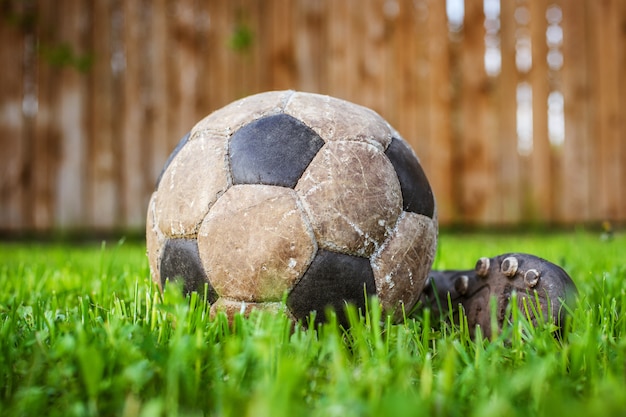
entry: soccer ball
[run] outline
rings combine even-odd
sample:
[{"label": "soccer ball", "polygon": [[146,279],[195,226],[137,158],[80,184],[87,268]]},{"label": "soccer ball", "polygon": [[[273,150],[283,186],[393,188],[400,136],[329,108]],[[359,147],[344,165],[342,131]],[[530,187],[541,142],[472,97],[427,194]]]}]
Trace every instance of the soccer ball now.
[{"label": "soccer ball", "polygon": [[248,313],[255,308],[286,311],[293,319],[306,321],[314,310],[317,322],[322,321],[328,308],[335,309],[340,321],[345,324],[344,308],[347,302],[364,309],[368,297],[376,295],[384,311],[398,321],[417,302],[433,260],[437,239],[436,205],[429,183],[413,150],[386,121],[370,109],[329,96],[291,91],[278,91],[254,95],[234,102],[204,118],[179,142],[166,163],[150,201],[147,216],[147,249],[152,278],[162,289],[167,280],[182,280],[184,292],[204,291],[206,284],[212,313],[223,310],[230,317],[237,313]]}]

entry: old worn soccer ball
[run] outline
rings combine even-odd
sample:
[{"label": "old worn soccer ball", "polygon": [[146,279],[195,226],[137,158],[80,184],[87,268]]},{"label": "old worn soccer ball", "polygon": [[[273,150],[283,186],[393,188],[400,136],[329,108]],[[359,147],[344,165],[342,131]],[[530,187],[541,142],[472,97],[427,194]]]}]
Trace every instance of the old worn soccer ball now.
[{"label": "old worn soccer ball", "polygon": [[437,238],[436,205],[428,180],[413,150],[384,119],[370,109],[329,96],[291,91],[278,91],[254,95],[234,102],[204,118],[183,137],[168,159],[150,201],[147,216],[147,247],[152,278],[163,288],[167,280],[182,280],[185,292],[207,290],[212,312],[223,310],[230,316],[256,308],[284,310],[295,320],[323,319],[328,308],[334,308],[341,320],[345,304],[350,303],[362,309],[370,296],[377,296],[384,311],[397,320],[414,305],[420,294],[433,260]]}]

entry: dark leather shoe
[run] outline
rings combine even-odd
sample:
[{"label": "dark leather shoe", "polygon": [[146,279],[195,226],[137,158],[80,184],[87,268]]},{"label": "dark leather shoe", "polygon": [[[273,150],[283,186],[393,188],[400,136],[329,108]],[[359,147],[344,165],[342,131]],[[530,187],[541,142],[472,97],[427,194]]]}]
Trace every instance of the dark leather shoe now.
[{"label": "dark leather shoe", "polygon": [[[471,336],[474,337],[476,326],[480,326],[483,336],[490,338],[492,332],[490,299],[495,298],[496,307],[495,314],[499,329],[507,317],[507,309],[513,293],[517,292],[517,302],[522,314],[528,314],[533,323],[544,322],[554,322],[559,329],[566,318],[566,305],[571,306],[577,294],[576,286],[567,273],[560,267],[548,261],[533,255],[518,253],[508,253],[491,258],[483,257],[478,260],[474,270],[459,270],[431,271],[417,305],[430,308],[435,318],[440,315],[444,318],[450,317],[448,299],[449,294],[452,310],[452,318],[457,321],[459,304],[463,307]],[[525,298],[527,308],[523,307]]]}]

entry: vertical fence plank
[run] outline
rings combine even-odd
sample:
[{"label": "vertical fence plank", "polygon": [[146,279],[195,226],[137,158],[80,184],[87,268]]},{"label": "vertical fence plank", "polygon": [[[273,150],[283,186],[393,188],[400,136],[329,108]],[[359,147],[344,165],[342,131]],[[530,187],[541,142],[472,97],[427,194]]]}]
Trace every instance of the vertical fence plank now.
[{"label": "vertical fence plank", "polygon": [[504,0],[501,4],[500,21],[500,34],[501,66],[495,98],[496,102],[498,119],[497,135],[499,142],[497,150],[498,155],[497,170],[498,183],[497,194],[500,204],[500,211],[499,215],[500,223],[509,225],[514,224],[521,220],[521,209],[520,156],[517,150],[517,140],[516,113],[517,109],[516,94],[518,79],[516,64],[516,36],[515,3]]},{"label": "vertical fence plank", "polygon": [[325,84],[325,59],[318,59],[321,57],[326,57],[328,53],[326,49],[327,39],[327,30],[328,19],[325,19],[327,5],[327,1],[319,1],[313,2],[306,0],[299,0],[296,12],[296,19],[295,23],[296,31],[295,51],[297,66],[299,74],[299,89],[309,92],[320,92]]},{"label": "vertical fence plank", "polygon": [[468,0],[465,6],[465,21],[461,51],[461,71],[460,112],[461,128],[460,149],[462,161],[460,176],[461,190],[460,209],[466,222],[472,224],[489,223],[496,213],[497,203],[495,199],[493,147],[489,134],[488,118],[490,110],[489,97],[490,81],[484,69],[485,39],[483,2],[479,0]]},{"label": "vertical fence plank", "polygon": [[350,72],[354,71],[353,58],[354,48],[346,41],[349,37],[353,18],[352,13],[354,6],[354,0],[347,0],[345,1],[328,1],[328,6],[326,17],[329,21],[329,43],[330,53],[326,65],[326,69],[328,72],[328,85],[324,92],[328,94],[333,94],[342,99],[348,99],[351,85],[350,80],[355,79],[358,75]]},{"label": "vertical fence plank", "polygon": [[270,9],[271,18],[269,26],[267,29],[268,35],[268,52],[270,76],[269,89],[276,90],[293,89],[297,87],[298,75],[296,69],[296,59],[294,51],[294,41],[295,35],[293,2],[270,1],[266,6]]},{"label": "vertical fence plank", "polygon": [[26,133],[25,118],[23,113],[24,97],[24,77],[26,45],[26,37],[29,29],[25,21],[18,19],[27,12],[19,9],[12,9],[10,13],[1,17],[0,28],[0,62],[5,63],[5,69],[0,80],[0,150],[0,212],[0,230],[4,229],[12,231],[17,231],[28,226],[27,220],[23,214],[26,209],[23,205],[23,195],[26,191],[23,186],[25,155]]},{"label": "vertical fence plank", "polygon": [[[453,151],[452,146],[452,129],[451,96],[453,87],[451,82],[449,36],[444,2],[437,0],[429,0],[427,6],[427,18],[426,27],[429,34],[428,50],[429,72],[430,78],[427,87],[428,95],[427,99],[429,104],[428,111],[429,137],[429,164],[425,168],[437,200],[439,219],[442,223],[449,223],[453,221],[455,216],[452,178],[454,170],[452,162]],[[413,83],[412,79],[406,82]]]},{"label": "vertical fence plank", "polygon": [[147,44],[148,44],[146,11],[145,2],[123,2],[124,23],[123,30],[125,65],[123,83],[123,113],[121,118],[123,139],[120,165],[121,175],[121,201],[124,227],[139,228],[144,220],[147,203],[146,183],[149,176],[149,170],[142,147],[143,137],[147,135],[146,126],[147,103],[145,95],[146,63],[149,59]]},{"label": "vertical fence plank", "polygon": [[59,33],[54,29],[61,17],[58,7],[42,0],[38,5],[39,22],[37,35],[39,39],[47,39],[38,45],[37,57],[35,61],[38,109],[34,123],[31,175],[31,204],[32,228],[39,230],[49,230],[53,224],[55,197],[55,179],[60,157],[61,140],[58,125],[56,104],[60,93],[57,78],[62,67],[67,64],[66,59],[67,53],[59,51],[60,46]]},{"label": "vertical fence plank", "polygon": [[[174,0],[166,0],[165,7],[166,19],[164,23],[164,29],[166,36],[164,42],[166,57],[164,65],[161,69],[166,75],[166,92],[167,98],[166,109],[167,155],[173,150],[178,140],[187,132],[181,122],[181,118],[182,110],[185,106],[182,95],[181,88],[183,75],[179,73],[182,66],[180,60],[185,51],[180,49],[185,49],[188,35],[186,32],[184,11],[189,0],[181,2]],[[193,68],[194,61],[188,64]]]},{"label": "vertical fence plank", "polygon": [[420,138],[418,132],[418,119],[424,118],[424,111],[420,112],[419,104],[425,102],[417,97],[421,86],[414,78],[419,65],[419,54],[415,26],[416,15],[414,5],[406,1],[400,1],[382,10],[385,13],[389,32],[389,47],[391,51],[391,58],[387,64],[389,68],[386,74],[385,85],[389,97],[388,101],[389,105],[385,107],[383,116],[389,121],[410,144],[424,163],[426,148],[423,142],[424,138]]},{"label": "vertical fence plank", "polygon": [[123,135],[123,118],[120,113],[124,107],[124,101],[123,80],[126,64],[123,35],[124,31],[123,6],[124,0],[109,0],[110,20],[110,64],[112,76],[111,107],[111,129],[112,169],[109,174],[116,194],[112,219],[107,229],[119,229],[125,226],[125,219],[123,191],[123,154],[125,150],[125,139]]},{"label": "vertical fence plank", "polygon": [[239,50],[233,50],[234,63],[237,73],[238,80],[237,84],[239,87],[235,94],[236,98],[244,97],[262,91],[260,63],[262,57],[261,52],[261,44],[263,39],[259,36],[261,29],[260,13],[264,3],[262,0],[239,0],[239,7],[235,12],[239,17],[239,28],[247,38]]},{"label": "vertical fence plank", "polygon": [[172,65],[170,73],[171,81],[168,85],[170,89],[172,101],[169,113],[174,116],[170,120],[171,128],[169,129],[172,147],[176,144],[178,139],[188,132],[200,117],[196,107],[195,95],[197,94],[198,64],[199,59],[197,45],[197,27],[195,4],[194,0],[174,1],[170,6],[172,15],[170,21],[173,26],[171,31],[172,41],[170,48],[170,58]]},{"label": "vertical fence plank", "polygon": [[117,223],[116,215],[118,211],[118,189],[115,177],[117,166],[114,139],[114,77],[112,69],[112,2],[107,0],[96,0],[92,3],[91,24],[91,31],[94,60],[90,83],[90,132],[89,155],[90,164],[88,177],[89,181],[89,192],[88,196],[90,216],[89,220],[93,227],[100,229],[109,229]]},{"label": "vertical fence plank", "polygon": [[[346,44],[344,46],[346,58],[345,66],[339,70],[343,72],[341,79],[345,84],[345,99],[350,100],[362,105],[367,105],[365,99],[364,87],[366,87],[366,69],[362,67],[361,59],[362,55],[361,49],[367,48],[366,44],[369,42],[367,32],[363,32],[363,23],[365,11],[360,2],[352,0],[350,0],[348,12],[344,21],[338,23],[347,25],[346,37],[339,41]],[[358,42],[359,48],[351,47]],[[359,33],[358,38],[355,38],[355,33]]]},{"label": "vertical fence plank", "polygon": [[[619,124],[618,131],[621,132],[621,139],[618,139],[619,151],[618,149],[620,171],[617,177],[619,182],[615,193],[619,197],[618,210],[614,220],[626,223],[626,193],[622,190],[626,189],[626,141],[624,137],[626,133],[626,105],[623,100],[619,100],[619,112],[618,116]],[[618,45],[617,68],[626,68],[626,2],[617,2],[616,14],[618,17],[618,31],[616,35]],[[617,93],[619,97],[626,97],[626,77],[620,76],[618,80]]]},{"label": "vertical fence plank", "polygon": [[[412,88],[412,85],[406,83],[407,75],[411,70],[411,62],[416,62],[416,59],[409,59],[403,60],[398,57],[404,55],[416,58],[415,41],[411,37],[412,27],[411,22],[414,18],[414,10],[405,2],[400,0],[396,2],[381,2],[373,11],[381,25],[383,35],[381,39],[382,47],[385,51],[386,57],[380,66],[381,70],[380,83],[385,105],[380,106],[377,110],[392,125],[416,148],[417,136],[415,127],[405,114],[410,112],[414,114],[415,95],[411,101],[405,90]],[[411,107],[404,110],[399,113],[397,109],[404,106]]]},{"label": "vertical fence plank", "polygon": [[533,221],[545,222],[553,219],[552,206],[552,193],[551,151],[548,133],[548,119],[549,71],[547,63],[547,46],[546,35],[547,25],[546,12],[549,0],[533,0],[528,2],[530,14],[530,30],[532,57],[532,67],[529,75],[532,92],[532,114],[533,120],[532,129],[533,145],[529,163],[530,172],[528,176],[530,183],[530,193],[532,202],[530,214]]},{"label": "vertical fence plank", "polygon": [[432,170],[432,154],[431,149],[433,140],[430,129],[429,116],[430,105],[428,98],[432,64],[428,60],[427,25],[428,7],[425,1],[410,2],[402,1],[397,9],[392,8],[388,3],[380,7],[386,16],[387,24],[386,31],[394,36],[386,49],[391,49],[392,54],[391,59],[386,59],[386,81],[382,88],[387,91],[388,99],[383,108],[387,119],[391,121],[416,152],[425,170]]},{"label": "vertical fence plank", "polygon": [[[60,160],[56,182],[56,196],[54,210],[55,225],[64,228],[85,227],[88,223],[84,215],[86,206],[85,186],[86,152],[86,140],[88,136],[86,129],[87,114],[85,110],[87,106],[87,73],[90,63],[89,57],[87,16],[85,5],[77,0],[66,0],[56,3],[62,23],[59,27],[59,45],[68,45],[69,61],[64,63],[55,76],[58,93],[56,100],[53,119],[58,123],[60,147]],[[44,62],[40,65],[50,65],[50,62]],[[50,48],[60,48],[57,44]]]},{"label": "vertical fence plank", "polygon": [[149,92],[147,96],[149,117],[151,129],[147,130],[145,141],[149,143],[151,168],[150,169],[151,183],[155,184],[165,162],[172,149],[168,132],[168,105],[169,101],[167,83],[168,85],[167,66],[169,58],[167,41],[168,37],[168,17],[166,0],[155,0],[150,3],[150,27],[149,36],[150,40],[149,47],[149,65],[152,70],[149,73]]},{"label": "vertical fence plank", "polygon": [[212,48],[209,41],[211,38],[211,26],[212,24],[209,7],[209,2],[200,1],[195,4],[194,10],[197,40],[196,49],[197,58],[195,64],[197,68],[197,74],[196,87],[193,99],[196,109],[196,113],[203,117],[211,112],[210,101],[210,75],[212,70],[211,65],[211,54]]},{"label": "vertical fence plank", "polygon": [[619,90],[620,78],[624,78],[624,69],[618,66],[616,61],[623,52],[624,46],[619,43],[623,37],[619,7],[623,3],[619,0],[606,0],[604,1],[589,1],[590,20],[594,33],[592,38],[594,55],[591,60],[593,73],[589,75],[596,81],[593,98],[594,102],[594,115],[593,128],[596,135],[595,140],[596,153],[593,168],[594,188],[597,194],[593,200],[595,217],[608,220],[618,220],[620,208],[620,196],[623,192],[620,186],[620,156],[619,147],[622,140],[620,136],[620,101],[624,99]]},{"label": "vertical fence plank", "polygon": [[591,185],[590,181],[591,171],[591,140],[593,136],[590,131],[589,102],[591,91],[587,66],[589,57],[588,53],[586,8],[566,0],[562,0],[560,4],[563,11],[564,62],[562,71],[565,121],[565,141],[563,147],[563,160],[562,185],[559,196],[560,205],[559,216],[563,221],[568,223],[580,221],[590,218]]},{"label": "vertical fence plank", "polygon": [[[211,97],[210,104],[211,110],[217,109],[225,105],[235,96],[234,89],[233,64],[231,58],[232,53],[229,49],[229,43],[232,45],[234,31],[237,29],[231,2],[225,2],[218,1],[209,3],[210,29],[211,36],[210,43],[212,50],[210,54],[211,59],[209,63],[210,73],[210,85],[209,89]],[[268,86],[267,73],[267,69],[264,65],[261,69],[263,72],[264,85]],[[262,21],[266,24],[271,24],[267,20],[267,16],[263,15]],[[264,6],[261,13],[266,13],[266,9]],[[265,36],[262,32],[258,36]]]},{"label": "vertical fence plank", "polygon": [[[384,110],[387,106],[387,94],[384,83],[386,77],[385,70],[388,60],[386,44],[387,38],[387,27],[383,13],[383,0],[378,0],[359,3],[359,11],[355,11],[355,23],[350,34],[349,47],[354,48],[357,56],[356,66],[350,70],[350,74],[356,74],[361,87],[353,89],[351,96],[353,100],[381,114],[385,114]],[[359,44],[359,39],[361,43],[359,49],[352,46]],[[389,116],[394,112],[389,111]]]}]

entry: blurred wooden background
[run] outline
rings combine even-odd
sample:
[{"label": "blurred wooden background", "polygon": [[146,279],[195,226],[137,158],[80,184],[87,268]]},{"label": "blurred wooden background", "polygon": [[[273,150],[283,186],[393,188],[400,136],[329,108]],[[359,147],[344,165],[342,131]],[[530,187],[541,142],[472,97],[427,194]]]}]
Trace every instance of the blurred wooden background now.
[{"label": "blurred wooden background", "polygon": [[164,161],[181,136],[201,117],[239,97],[267,90],[292,89],[329,94],[374,108],[415,147],[435,191],[442,224],[500,225],[589,223],[626,220],[626,95],[626,3],[622,0],[243,0],[5,0],[0,3],[0,231],[49,230],[107,230],[143,227],[147,201]]}]

